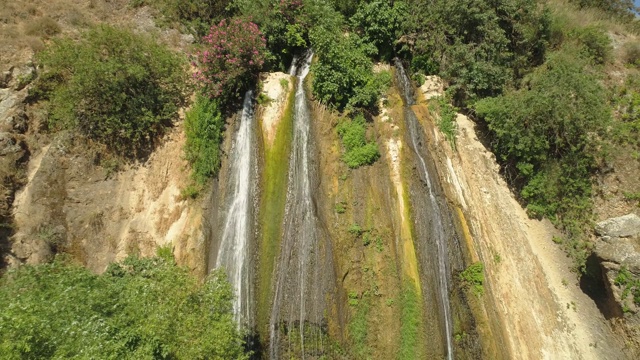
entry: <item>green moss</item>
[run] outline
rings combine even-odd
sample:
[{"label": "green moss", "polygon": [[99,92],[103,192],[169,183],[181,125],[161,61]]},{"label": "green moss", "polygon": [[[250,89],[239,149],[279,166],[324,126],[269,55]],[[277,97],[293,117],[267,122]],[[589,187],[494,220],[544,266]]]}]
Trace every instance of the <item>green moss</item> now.
[{"label": "green moss", "polygon": [[272,146],[265,145],[264,167],[262,179],[262,193],[260,219],[262,234],[259,246],[260,252],[258,278],[258,329],[264,330],[263,336],[267,334],[267,330],[270,309],[272,276],[279,249],[282,232],[282,223],[285,210],[289,162],[293,132],[293,111],[295,104],[295,90],[289,93],[288,105],[279,126]]},{"label": "green moss", "polygon": [[[370,313],[370,302],[369,295],[365,295],[360,301],[352,305],[355,309],[355,313],[353,314],[348,326],[349,336],[352,346],[352,353],[356,359],[368,359],[371,355],[371,349],[368,344],[367,340],[369,331],[369,326],[368,321]],[[350,305],[352,299],[350,293]]]},{"label": "green moss", "polygon": [[421,319],[423,318],[420,302],[420,297],[416,288],[410,281],[405,281],[400,297],[402,309],[401,312],[400,348],[398,355],[398,359],[406,360],[407,359],[424,359],[424,345],[420,336],[422,325]]}]

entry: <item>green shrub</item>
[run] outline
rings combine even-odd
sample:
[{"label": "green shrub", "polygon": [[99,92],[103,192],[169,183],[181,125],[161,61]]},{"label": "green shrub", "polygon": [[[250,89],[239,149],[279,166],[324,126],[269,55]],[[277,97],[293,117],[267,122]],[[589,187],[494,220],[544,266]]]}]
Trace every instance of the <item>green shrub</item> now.
[{"label": "green shrub", "polygon": [[448,141],[451,145],[451,147],[455,150],[456,146],[457,124],[456,120],[457,114],[455,108],[449,103],[447,98],[443,97],[439,97],[434,104],[439,117],[437,123],[438,127],[445,136]]},{"label": "green shrub", "polygon": [[349,20],[353,29],[358,32],[363,42],[374,45],[377,50],[377,57],[389,61],[393,56],[393,47],[406,9],[403,2],[395,2],[392,7],[387,0],[376,0],[369,2],[361,2],[355,14]]},{"label": "green shrub", "polygon": [[624,55],[624,61],[628,64],[634,66],[640,66],[640,42],[632,41],[634,42],[627,42],[623,47]]},{"label": "green shrub", "polygon": [[477,113],[485,119],[496,139],[494,148],[499,159],[506,163],[524,183],[520,193],[528,203],[528,210],[534,215],[548,217],[552,219],[567,218],[587,213],[591,189],[590,175],[596,164],[597,134],[602,133],[610,120],[610,110],[601,95],[604,91],[595,77],[585,70],[585,64],[570,50],[553,55],[545,65],[539,68],[532,74],[526,87],[499,97],[482,100],[476,104]]},{"label": "green shrub", "polygon": [[366,127],[364,118],[360,115],[352,120],[344,120],[337,126],[337,131],[342,141],[345,151],[342,157],[343,161],[351,168],[357,168],[361,166],[373,164],[380,156],[376,142],[367,142],[366,135]]},{"label": "green shrub", "polygon": [[184,104],[186,85],[186,64],[183,59],[147,37],[136,35],[127,30],[101,26],[84,33],[81,40],[77,42],[67,38],[55,41],[53,45],[36,57],[44,70],[31,96],[50,99],[50,123],[55,128],[71,128],[106,145],[110,150],[128,157],[143,155],[150,151],[156,140],[172,122],[177,115],[177,110]]},{"label": "green shrub", "polygon": [[127,359],[163,359],[248,358],[243,352],[243,342],[232,316],[232,291],[222,271],[214,271],[204,284],[176,265],[170,254],[160,251],[167,257],[145,258],[129,257],[122,262],[110,265],[103,275],[95,275],[86,269],[58,259],[52,263],[35,266],[26,265],[6,273],[0,280],[0,350],[3,359],[60,359],[64,358]]},{"label": "green shrub", "polygon": [[204,96],[199,95],[191,109],[186,113],[185,120],[185,133],[186,137],[185,152],[186,158],[192,166],[192,177],[197,185],[203,185],[209,178],[217,175],[221,164],[221,154],[220,145],[223,139],[224,121],[221,115],[216,101]]},{"label": "green shrub", "polygon": [[611,119],[611,111],[602,95],[604,91],[595,76],[587,70],[586,63],[581,59],[576,50],[566,49],[552,55],[546,63],[531,74],[525,87],[498,97],[479,101],[476,105],[477,114],[486,120],[494,138],[494,150],[515,185],[519,187],[522,198],[526,201],[529,214],[538,217],[547,217],[568,232],[570,249],[582,269],[587,248],[582,240],[591,212],[591,175],[596,168],[599,155],[599,135],[603,134]]},{"label": "green shrub", "polygon": [[613,99],[613,105],[617,112],[619,121],[615,122],[613,129],[613,134],[615,142],[630,144],[640,149],[640,77],[633,77],[628,78],[623,86],[615,92]]},{"label": "green shrub", "polygon": [[459,276],[464,286],[468,287],[477,295],[482,295],[484,292],[484,266],[482,262],[478,262],[471,265],[461,272]]},{"label": "green shrub", "polygon": [[373,63],[369,56],[376,52],[376,48],[369,44],[363,44],[356,34],[351,34],[346,37],[339,34],[335,34],[323,28],[313,29],[310,34],[312,45],[318,56],[318,61],[312,66],[313,78],[313,94],[321,102],[334,106],[339,110],[346,108],[361,108],[370,109],[376,107],[378,99],[391,81],[391,75],[387,72],[373,74]]},{"label": "green shrub", "polygon": [[591,26],[580,29],[574,31],[574,35],[578,41],[583,47],[583,54],[597,64],[603,64],[611,60],[613,48],[609,37],[605,31],[598,27]]},{"label": "green shrub", "polygon": [[403,26],[404,35],[399,38],[400,53],[411,60],[412,69],[416,72],[441,75],[449,84],[449,91],[457,105],[465,106],[483,97],[500,95],[505,88],[518,80],[532,68],[544,61],[549,35],[550,13],[536,1],[524,0],[482,0],[464,1],[434,0],[427,3],[423,1],[409,2]]}]

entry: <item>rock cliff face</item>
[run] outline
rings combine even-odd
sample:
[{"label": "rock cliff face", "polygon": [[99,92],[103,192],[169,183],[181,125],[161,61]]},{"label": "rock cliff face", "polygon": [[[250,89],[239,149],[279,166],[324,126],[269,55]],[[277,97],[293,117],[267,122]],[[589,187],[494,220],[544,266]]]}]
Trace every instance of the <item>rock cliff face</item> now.
[{"label": "rock cliff face", "polygon": [[597,224],[596,231],[599,236],[594,252],[599,264],[606,292],[608,308],[612,316],[623,317],[636,324],[640,323],[640,317],[638,313],[640,309],[640,218],[635,214],[629,214],[624,216],[608,219]]}]

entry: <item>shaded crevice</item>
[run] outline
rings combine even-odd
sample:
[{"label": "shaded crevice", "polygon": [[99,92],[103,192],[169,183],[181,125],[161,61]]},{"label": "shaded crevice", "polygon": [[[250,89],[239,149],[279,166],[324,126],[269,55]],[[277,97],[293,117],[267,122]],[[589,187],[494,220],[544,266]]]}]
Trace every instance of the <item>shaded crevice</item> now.
[{"label": "shaded crevice", "polygon": [[619,318],[623,316],[623,312],[619,304],[615,300],[611,289],[606,278],[606,273],[604,272],[600,261],[595,254],[591,254],[587,259],[586,264],[586,270],[581,276],[579,280],[579,284],[582,291],[594,301],[599,310],[607,320],[614,318]]}]

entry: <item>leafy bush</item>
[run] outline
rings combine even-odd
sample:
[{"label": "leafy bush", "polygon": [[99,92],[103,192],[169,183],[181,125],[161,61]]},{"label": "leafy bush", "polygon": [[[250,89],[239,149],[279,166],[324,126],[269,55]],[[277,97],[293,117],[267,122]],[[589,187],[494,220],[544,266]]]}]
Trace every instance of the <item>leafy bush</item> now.
[{"label": "leafy bush", "polygon": [[221,99],[221,105],[225,105],[230,101],[239,99],[246,88],[253,84],[265,60],[266,48],[266,41],[256,24],[242,19],[235,18],[230,20],[223,20],[217,25],[212,26],[208,35],[203,38],[204,48],[197,53],[198,69],[194,75],[201,85],[203,94]]},{"label": "leafy bush", "polygon": [[628,78],[624,85],[621,89],[617,90],[613,99],[613,104],[618,114],[618,120],[614,125],[613,130],[614,140],[620,143],[628,143],[640,149],[640,77],[633,77]]},{"label": "leafy bush", "polygon": [[636,66],[640,66],[640,42],[634,42],[627,42],[623,47],[624,54],[623,57],[625,62],[630,65]]},{"label": "leafy bush", "polygon": [[480,262],[476,262],[468,267],[463,271],[459,275],[460,279],[463,283],[464,286],[471,288],[475,295],[482,295],[484,292],[484,265]]},{"label": "leafy bush", "polygon": [[363,116],[359,115],[354,120],[345,120],[338,125],[337,131],[342,141],[345,151],[342,158],[345,163],[351,168],[357,168],[361,166],[373,164],[380,156],[376,142],[367,142],[365,121]]},{"label": "leafy bush", "polygon": [[566,50],[552,55],[546,64],[534,71],[523,89],[510,92],[503,96],[482,100],[476,104],[477,113],[487,121],[489,129],[495,137],[494,147],[496,154],[511,174],[516,176],[516,183],[531,215],[548,217],[577,237],[582,231],[581,227],[590,215],[591,175],[596,166],[598,137],[610,122],[610,109],[601,95],[604,91],[595,76],[587,71],[586,65],[574,51]]},{"label": "leafy bush", "polygon": [[221,162],[221,156],[220,145],[223,139],[224,121],[221,115],[215,100],[202,96],[198,96],[192,108],[186,113],[185,120],[185,133],[186,137],[185,152],[185,156],[192,166],[192,177],[197,185],[202,185],[211,177],[217,175]]},{"label": "leafy bush", "polygon": [[379,58],[389,61],[392,57],[394,52],[393,48],[397,33],[401,25],[401,21],[406,10],[403,2],[396,2],[392,7],[387,0],[377,0],[370,2],[362,2],[358,8],[356,13],[350,18],[351,27],[355,29],[361,37],[363,42],[374,45],[377,50],[377,54]]},{"label": "leafy bush", "polygon": [[610,38],[603,29],[591,26],[580,29],[574,31],[574,35],[581,45],[583,45],[583,54],[587,57],[593,60],[594,63],[599,64],[603,64],[611,60],[613,49]]},{"label": "leafy bush", "polygon": [[455,108],[451,105],[449,103],[447,99],[443,97],[439,97],[435,103],[436,110],[438,114],[438,119],[437,124],[440,130],[445,136],[451,145],[454,150],[456,146],[456,141],[457,125],[456,118],[457,114]]},{"label": "leafy bush", "polygon": [[404,35],[400,37],[401,53],[411,59],[413,70],[429,74],[440,73],[450,84],[449,90],[457,104],[466,105],[480,98],[501,94],[506,87],[519,79],[533,67],[543,62],[548,41],[550,17],[548,12],[539,7],[536,1],[524,0],[500,0],[496,1],[480,0],[459,1],[435,0],[409,2],[404,23]]},{"label": "leafy bush", "polygon": [[272,56],[269,60],[269,64],[272,68],[284,71],[290,64],[295,53],[298,53],[308,46],[308,36],[309,20],[304,10],[303,2],[298,0],[292,0],[272,1],[266,0],[258,1],[252,0],[248,1],[235,1],[234,5],[238,6],[242,15],[251,19],[257,23],[265,35],[268,48]]},{"label": "leafy bush", "polygon": [[129,157],[143,154],[152,148],[154,142],[177,115],[177,110],[184,104],[186,87],[186,72],[184,60],[147,37],[136,35],[129,31],[102,25],[85,33],[80,41],[76,42],[70,39],[58,39],[50,48],[38,55],[38,61],[43,68],[43,72],[31,96],[48,98],[50,102],[50,121],[53,127],[76,129],[83,134],[106,145],[110,150]]},{"label": "leafy bush", "polygon": [[231,303],[232,293],[223,272],[214,271],[203,285],[170,259],[129,257],[121,263],[111,264],[103,275],[95,275],[81,267],[57,259],[54,263],[35,266],[26,265],[10,271],[0,279],[0,351],[5,359],[89,358],[112,359],[159,359],[248,358],[243,352],[242,339],[233,320]]},{"label": "leafy bush", "polygon": [[318,55],[318,60],[312,67],[313,75],[313,94],[321,102],[335,106],[339,110],[346,108],[361,108],[368,109],[376,107],[378,99],[391,81],[391,75],[387,72],[373,75],[373,63],[369,56],[377,52],[372,45],[363,44],[357,35],[353,34],[347,37],[338,34],[334,34],[323,28],[312,30],[310,36],[314,49]]}]

